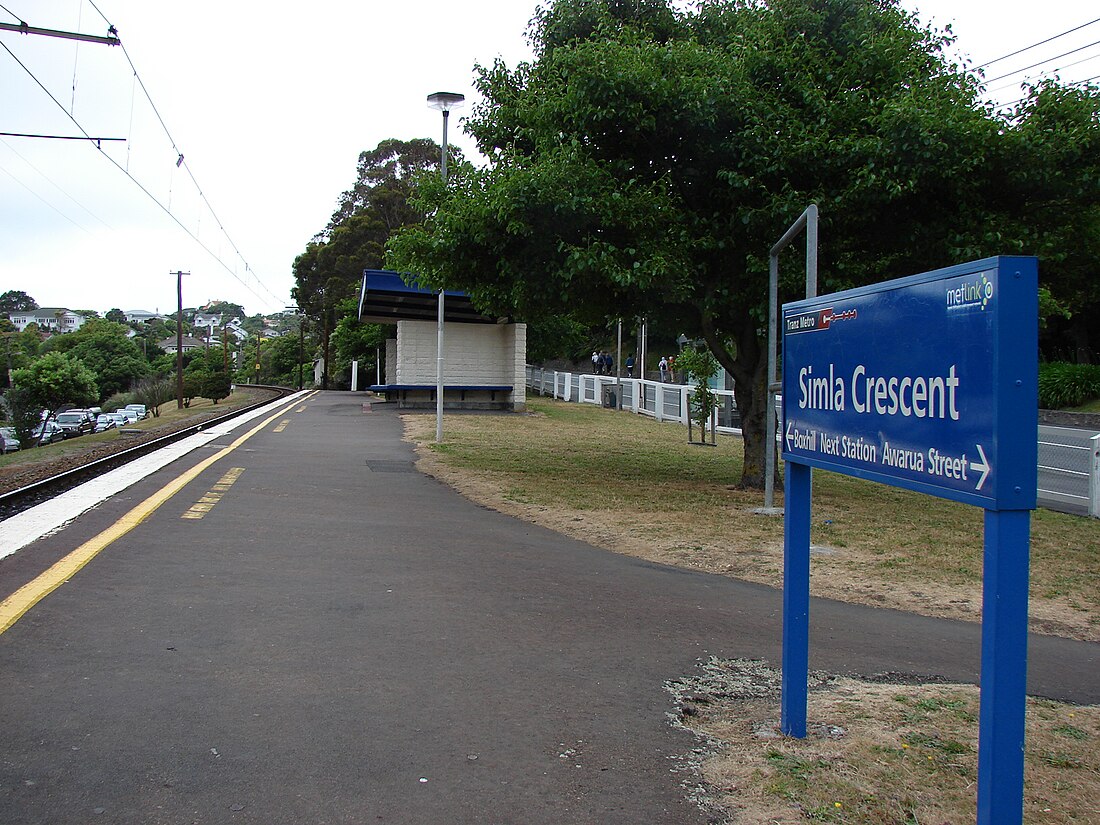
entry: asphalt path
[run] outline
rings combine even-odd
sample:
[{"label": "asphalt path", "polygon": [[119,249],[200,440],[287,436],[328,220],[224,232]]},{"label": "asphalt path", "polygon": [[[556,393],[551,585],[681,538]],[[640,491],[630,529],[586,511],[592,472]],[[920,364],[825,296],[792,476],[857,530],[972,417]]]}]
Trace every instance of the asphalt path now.
[{"label": "asphalt path", "polygon": [[[384,405],[365,412],[361,395],[325,392],[296,404],[210,466],[31,609],[0,637],[0,823],[705,823],[709,818],[688,799],[692,737],[667,723],[673,704],[664,682],[686,676],[708,656],[757,658],[779,663],[781,594],[773,589],[618,556],[480,507],[416,470],[397,415]],[[977,681],[980,627],[815,599],[811,608],[811,667],[851,674],[899,673]],[[11,593],[186,471],[230,444],[237,433],[206,444],[0,562],[0,593]],[[1030,641],[1029,692],[1077,702],[1100,703],[1100,645],[1033,636]]]}]

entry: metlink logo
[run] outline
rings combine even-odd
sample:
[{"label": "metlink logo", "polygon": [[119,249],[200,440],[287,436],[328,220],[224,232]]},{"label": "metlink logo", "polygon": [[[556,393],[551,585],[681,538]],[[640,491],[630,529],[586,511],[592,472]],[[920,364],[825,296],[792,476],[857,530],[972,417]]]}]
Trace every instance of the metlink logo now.
[{"label": "metlink logo", "polygon": [[946,287],[946,300],[948,309],[961,309],[977,307],[984,311],[993,297],[994,288],[986,273],[982,273],[980,277],[973,281]]}]

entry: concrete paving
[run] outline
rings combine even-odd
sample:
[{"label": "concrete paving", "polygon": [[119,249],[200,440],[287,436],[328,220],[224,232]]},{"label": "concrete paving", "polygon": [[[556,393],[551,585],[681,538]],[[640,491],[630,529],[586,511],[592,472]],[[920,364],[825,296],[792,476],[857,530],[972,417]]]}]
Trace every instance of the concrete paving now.
[{"label": "concrete paving", "polygon": [[[693,778],[682,759],[697,743],[666,722],[673,705],[663,683],[691,673],[696,662],[709,656],[762,658],[778,663],[781,598],[776,590],[615,555],[479,507],[416,471],[397,416],[385,406],[365,413],[360,395],[328,393],[310,397],[219,461],[0,635],[0,823],[706,823],[683,786]],[[979,626],[817,600],[812,605],[811,667],[847,673],[901,672],[975,681],[979,655]],[[7,595],[183,471],[231,442],[230,435],[207,444],[0,563],[0,590]],[[1100,645],[1032,636],[1029,691],[1074,702],[1100,703]]]}]

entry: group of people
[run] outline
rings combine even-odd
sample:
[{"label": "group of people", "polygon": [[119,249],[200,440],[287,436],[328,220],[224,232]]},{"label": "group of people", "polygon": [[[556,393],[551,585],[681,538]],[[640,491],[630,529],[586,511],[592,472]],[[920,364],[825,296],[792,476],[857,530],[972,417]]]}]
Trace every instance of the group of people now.
[{"label": "group of people", "polygon": [[591,358],[593,374],[600,375],[610,375],[614,374],[614,359],[607,351],[593,351]]},{"label": "group of people", "polygon": [[662,356],[658,364],[658,369],[661,382],[675,382],[675,358],[672,354],[666,356]]},{"label": "group of people", "polygon": [[[615,360],[607,351],[597,350],[592,353],[591,359],[592,365],[592,373],[598,375],[615,375]],[[658,364],[658,370],[661,382],[675,382],[675,359],[673,355],[662,356]],[[635,378],[636,359],[631,353],[625,361],[626,373],[626,378]]]}]

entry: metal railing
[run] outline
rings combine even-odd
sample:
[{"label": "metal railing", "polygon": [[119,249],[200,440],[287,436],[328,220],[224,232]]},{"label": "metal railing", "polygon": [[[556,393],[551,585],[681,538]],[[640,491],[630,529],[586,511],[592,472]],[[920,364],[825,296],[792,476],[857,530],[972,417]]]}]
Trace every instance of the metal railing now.
[{"label": "metal railing", "polygon": [[[686,426],[692,386],[640,379],[562,372],[526,366],[527,386],[532,392],[562,400],[617,408],[663,421],[671,421]],[[1100,518],[1100,434],[1066,428],[1040,426],[1038,437],[1038,499],[1041,507]],[[717,434],[741,435],[740,420],[732,390],[714,390],[719,399]],[[777,398],[777,416],[781,417],[781,398]]]}]

